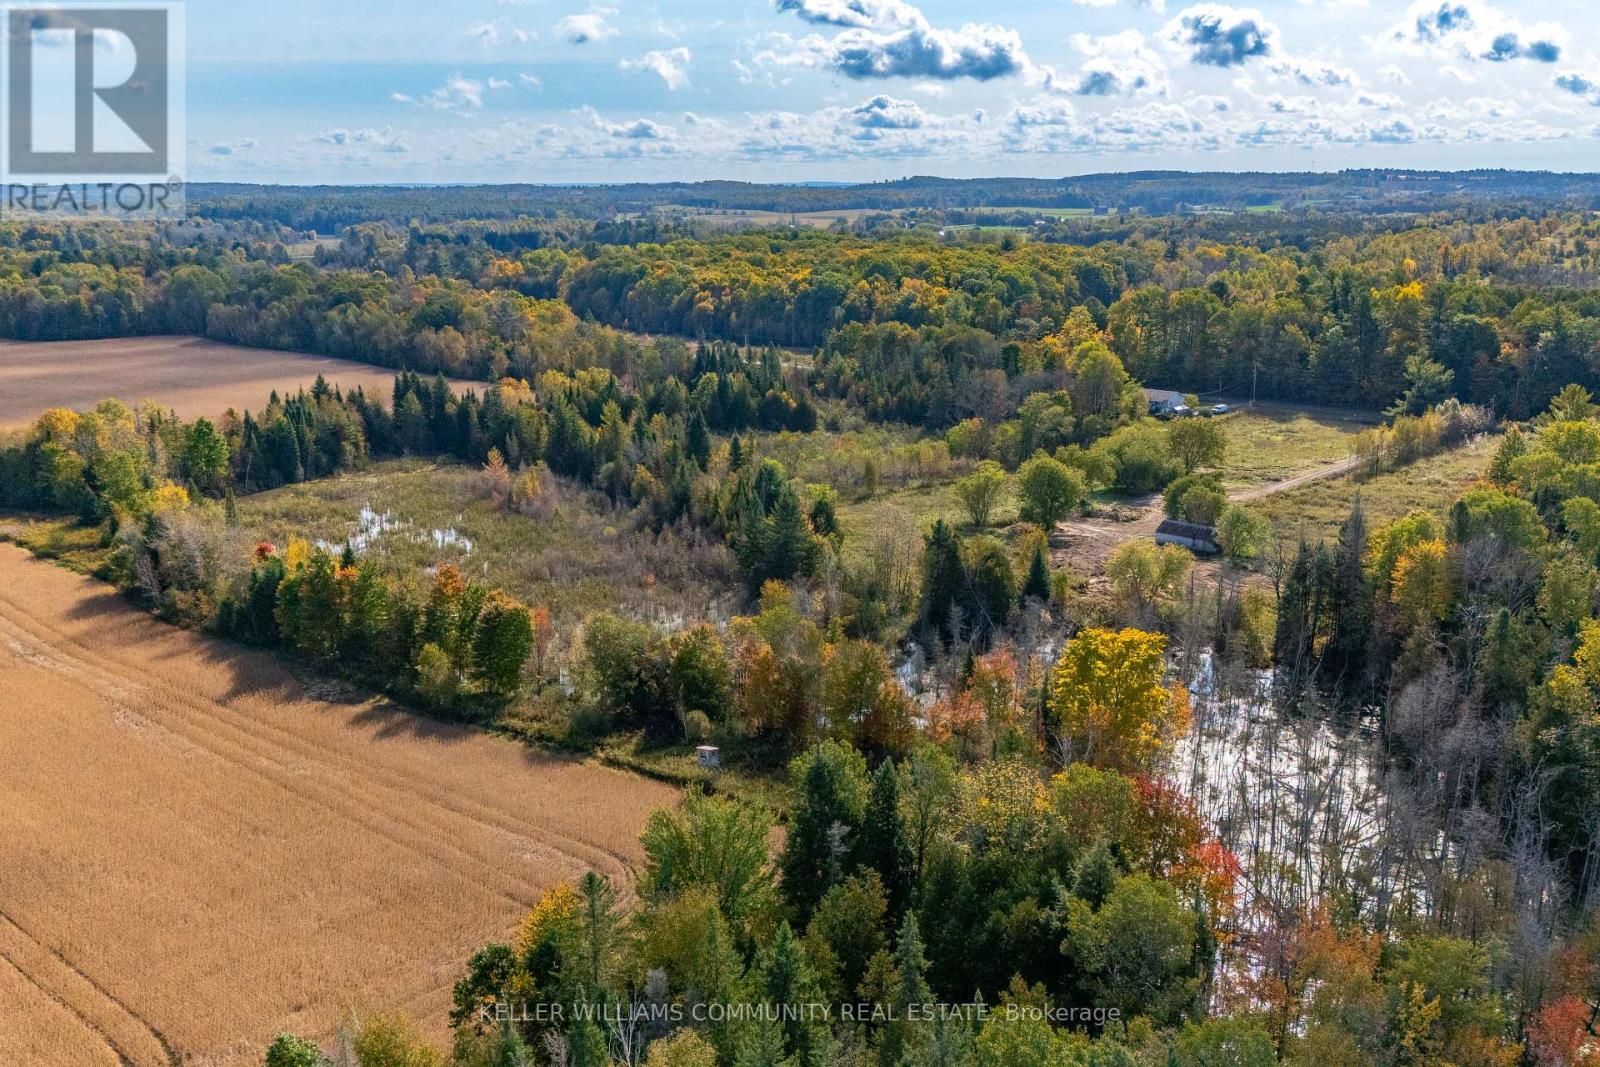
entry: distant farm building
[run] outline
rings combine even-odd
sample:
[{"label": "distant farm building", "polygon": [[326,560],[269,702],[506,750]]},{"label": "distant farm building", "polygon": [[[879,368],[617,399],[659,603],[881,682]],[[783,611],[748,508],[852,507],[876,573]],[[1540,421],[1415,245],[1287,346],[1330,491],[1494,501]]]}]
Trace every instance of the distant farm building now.
[{"label": "distant farm building", "polygon": [[1177,545],[1202,554],[1217,554],[1220,550],[1216,540],[1217,534],[1214,526],[1192,523],[1167,518],[1158,527],[1155,537],[1156,543],[1160,545]]},{"label": "distant farm building", "polygon": [[1168,390],[1145,388],[1143,392],[1147,401],[1150,414],[1155,415],[1175,413],[1186,407],[1183,394]]}]

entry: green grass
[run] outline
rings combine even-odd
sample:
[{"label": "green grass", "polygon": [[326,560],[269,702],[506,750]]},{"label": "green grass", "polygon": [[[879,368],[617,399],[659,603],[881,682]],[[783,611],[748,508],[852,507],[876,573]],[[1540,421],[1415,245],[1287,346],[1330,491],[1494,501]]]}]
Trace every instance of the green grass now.
[{"label": "green grass", "polygon": [[1224,486],[1230,491],[1252,489],[1304,473],[1347,458],[1356,435],[1374,425],[1376,417],[1333,409],[1318,409],[1259,403],[1254,410],[1235,412],[1217,419],[1229,441],[1224,466]]},{"label": "green grass", "polygon": [[1310,541],[1336,538],[1338,527],[1347,516],[1356,493],[1360,493],[1370,529],[1375,529],[1417,508],[1443,516],[1468,485],[1482,476],[1494,455],[1497,439],[1487,436],[1452,451],[1422,459],[1406,467],[1360,481],[1347,478],[1327,479],[1260,499],[1249,506],[1270,519],[1281,536],[1292,539],[1303,536]]},{"label": "green grass", "polygon": [[[838,514],[844,537],[842,554],[847,563],[860,563],[878,545],[887,543],[913,546],[920,552],[922,537],[935,521],[942,518],[966,532],[969,524],[964,510],[955,496],[953,481],[883,493],[866,500],[840,504]],[[996,526],[1015,518],[1015,505],[1008,502],[997,510]]]},{"label": "green grass", "polygon": [[75,518],[55,516],[7,515],[0,518],[0,540],[12,541],[40,557],[54,561],[76,572],[103,578],[116,550],[108,544],[102,527],[81,525]]},{"label": "green grass", "polygon": [[377,463],[367,470],[249,496],[238,501],[239,522],[254,535],[281,545],[291,536],[304,536],[336,547],[362,533],[364,512],[369,530],[376,515],[389,518],[365,550],[403,570],[425,568],[442,561],[457,562],[465,575],[505,588],[531,605],[547,605],[559,632],[568,633],[590,613],[603,609],[665,625],[730,614],[743,596],[727,552],[718,545],[688,543],[669,532],[659,538],[598,494],[550,479],[547,506],[534,518],[499,509],[486,497],[476,468],[408,460]]}]

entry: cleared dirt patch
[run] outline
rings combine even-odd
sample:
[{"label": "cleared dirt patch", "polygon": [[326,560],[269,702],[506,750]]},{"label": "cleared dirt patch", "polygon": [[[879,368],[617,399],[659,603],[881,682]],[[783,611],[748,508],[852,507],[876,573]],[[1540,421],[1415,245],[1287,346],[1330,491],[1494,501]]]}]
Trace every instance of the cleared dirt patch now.
[{"label": "cleared dirt patch", "polygon": [[0,429],[26,426],[48,407],[87,408],[110,396],[132,403],[152,399],[188,418],[219,415],[231,407],[238,410],[263,408],[273,390],[283,393],[310,386],[320,373],[330,384],[349,390],[359,386],[388,400],[396,372],[369,364],[304,354],[240,347],[192,337],[163,336],[74,342],[0,343]]},{"label": "cleared dirt patch", "polygon": [[[277,1030],[325,1036],[350,1009],[402,1006],[442,1038],[452,985],[468,955],[486,940],[507,936],[544,887],[595,868],[626,886],[644,819],[677,795],[664,785],[589,765],[556,760],[501,739],[420,719],[383,704],[312,692],[275,660],[160,624],[129,606],[108,588],[0,544],[0,1035],[0,1059],[45,1067],[97,1062],[255,1064]],[[32,1054],[14,1059],[8,1040]]]}]

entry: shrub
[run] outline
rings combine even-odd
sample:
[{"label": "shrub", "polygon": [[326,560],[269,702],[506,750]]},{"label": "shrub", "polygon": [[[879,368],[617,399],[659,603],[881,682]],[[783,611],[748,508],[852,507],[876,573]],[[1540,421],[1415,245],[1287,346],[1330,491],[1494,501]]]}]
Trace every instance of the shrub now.
[{"label": "shrub", "polygon": [[1022,502],[1022,517],[1048,531],[1082,502],[1086,492],[1085,479],[1080,472],[1040,453],[1024,464],[1019,473],[1019,490]]},{"label": "shrub", "polygon": [[264,1067],[323,1067],[328,1062],[314,1042],[286,1033],[280,1033],[268,1048],[264,1062]]},{"label": "shrub", "polygon": [[955,483],[954,491],[975,527],[982,528],[988,526],[995,510],[1005,491],[1007,480],[1004,470],[998,463],[986,460],[971,474]]},{"label": "shrub", "polygon": [[458,676],[449,655],[437,644],[429,642],[420,651],[415,665],[418,692],[430,704],[438,708],[449,707],[458,693]]},{"label": "shrub", "polygon": [[1166,435],[1158,424],[1150,422],[1126,425],[1095,444],[1093,451],[1102,455],[1115,472],[1112,484],[1118,490],[1126,493],[1149,492],[1163,487],[1184,472],[1182,464],[1171,454]]},{"label": "shrub", "polygon": [[1217,545],[1230,560],[1243,560],[1256,558],[1265,550],[1271,539],[1272,529],[1270,522],[1264,517],[1240,507],[1226,507],[1217,523]]},{"label": "shrub", "polygon": [[1178,502],[1178,513],[1176,517],[1188,522],[1215,526],[1228,508],[1227,495],[1219,489],[1204,485],[1194,485],[1184,492]]},{"label": "shrub", "polygon": [[712,725],[710,720],[704,712],[697,710],[691,710],[685,713],[683,721],[685,739],[693,744],[703,744],[712,737]]}]

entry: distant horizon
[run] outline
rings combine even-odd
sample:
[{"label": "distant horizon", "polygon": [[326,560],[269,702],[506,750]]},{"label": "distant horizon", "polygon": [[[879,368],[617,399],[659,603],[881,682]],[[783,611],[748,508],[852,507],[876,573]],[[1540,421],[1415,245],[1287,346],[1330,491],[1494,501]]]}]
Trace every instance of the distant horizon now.
[{"label": "distant horizon", "polygon": [[539,180],[508,178],[503,180],[389,181],[357,182],[279,180],[264,178],[197,179],[189,184],[203,186],[261,186],[279,188],[444,189],[512,187],[559,188],[605,188],[715,184],[732,184],[779,188],[851,188],[889,185],[925,180],[971,183],[1021,181],[1042,183],[1147,176],[1246,177],[1254,175],[1324,177],[1372,172],[1377,173],[1455,176],[1477,174],[1543,175],[1560,178],[1600,178],[1600,170],[1567,170],[1534,167],[1452,168],[1350,166],[1337,168],[1304,170],[1149,168],[1086,171],[1057,175],[996,174],[980,176],[961,176],[931,173],[921,173],[891,178],[852,180],[765,180],[718,176],[645,179]]}]

